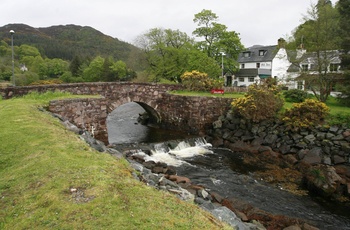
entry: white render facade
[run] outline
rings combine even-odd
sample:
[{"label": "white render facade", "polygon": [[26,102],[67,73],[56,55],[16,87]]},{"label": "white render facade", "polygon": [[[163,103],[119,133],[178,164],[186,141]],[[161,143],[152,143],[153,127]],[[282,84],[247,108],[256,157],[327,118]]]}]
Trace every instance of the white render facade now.
[{"label": "white render facade", "polygon": [[271,77],[275,78],[279,82],[285,81],[287,78],[287,71],[291,63],[289,62],[287,53],[286,49],[282,47],[280,43],[283,40],[279,40],[279,45],[271,46],[255,46],[251,47],[244,51],[239,55],[238,61],[240,65],[240,70],[234,74],[234,77],[232,83],[233,86],[248,86],[255,83],[260,83],[264,79]]}]

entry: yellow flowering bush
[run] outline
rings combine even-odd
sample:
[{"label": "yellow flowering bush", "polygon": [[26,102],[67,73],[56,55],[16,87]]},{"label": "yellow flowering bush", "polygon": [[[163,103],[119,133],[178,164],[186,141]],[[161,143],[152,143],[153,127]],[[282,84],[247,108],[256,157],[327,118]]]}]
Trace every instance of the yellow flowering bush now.
[{"label": "yellow flowering bush", "polygon": [[235,100],[231,103],[233,109],[235,113],[245,119],[250,120],[254,122],[258,122],[275,117],[277,113],[282,107],[284,103],[280,96],[280,91],[276,86],[260,85],[254,84],[249,86],[248,91],[244,98],[239,98]]},{"label": "yellow flowering bush", "polygon": [[311,99],[307,99],[303,102],[299,103],[293,103],[293,107],[290,109],[286,110],[282,119],[286,124],[297,129],[301,128],[305,128],[319,124],[321,124],[329,113],[329,107],[327,107],[325,103],[315,100]]},{"label": "yellow flowering bush", "polygon": [[196,91],[208,91],[212,89],[218,89],[222,88],[223,84],[223,80],[221,79],[217,79],[209,78],[209,76],[205,73],[203,73],[195,70],[190,72],[185,72],[181,77],[182,84],[187,88],[185,89]]}]

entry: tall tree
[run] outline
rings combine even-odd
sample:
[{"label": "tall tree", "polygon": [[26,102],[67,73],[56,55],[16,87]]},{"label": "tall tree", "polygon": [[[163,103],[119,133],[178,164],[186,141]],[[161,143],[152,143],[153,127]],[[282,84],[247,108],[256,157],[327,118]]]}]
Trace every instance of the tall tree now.
[{"label": "tall tree", "polygon": [[344,84],[341,85],[337,90],[341,91],[342,95],[339,99],[345,104],[350,105],[350,0],[339,0],[337,4],[337,8],[339,12],[340,16],[339,22],[341,30],[341,46],[343,50],[343,53],[341,57],[341,65],[342,69],[344,72]]},{"label": "tall tree", "polygon": [[339,33],[339,15],[337,11],[328,0],[319,0],[317,4],[312,4],[307,13],[304,19],[304,23],[298,27],[294,34],[295,42],[302,42],[308,52],[314,52],[316,58],[315,67],[317,70],[317,74],[303,73],[302,77],[308,81],[310,88],[319,101],[325,102],[330,94],[331,90],[335,83],[335,79],[333,74],[329,72],[329,67],[331,59],[334,58],[334,52],[330,52],[330,51],[339,49],[340,38]]},{"label": "tall tree", "polygon": [[245,48],[241,43],[239,36],[239,34],[234,31],[227,31],[227,26],[224,25],[217,22],[218,20],[218,16],[210,10],[205,10],[205,9],[195,15],[193,21],[199,26],[192,32],[196,37],[204,39],[201,41],[197,42],[197,46],[210,57],[215,59],[220,66],[223,59],[221,55],[226,54],[225,62],[225,66],[234,71],[238,66],[236,61],[240,52]]},{"label": "tall tree", "polygon": [[82,61],[80,57],[76,55],[70,63],[69,67],[70,73],[71,71],[72,76],[76,77],[81,75],[82,71],[81,69]]},{"label": "tall tree", "polygon": [[[146,33],[139,36],[137,40],[138,45],[144,50],[149,67],[148,69],[153,78],[154,81],[158,81],[163,78],[173,81],[178,81],[181,75],[186,71],[196,70],[201,71],[205,68],[207,73],[211,76],[217,76],[220,72],[219,66],[217,66],[214,60],[206,56],[196,54],[199,52],[194,46],[194,41],[186,33],[176,30],[157,28],[153,28]],[[199,57],[202,62],[194,61],[194,56]],[[201,63],[211,63],[205,66]]]}]

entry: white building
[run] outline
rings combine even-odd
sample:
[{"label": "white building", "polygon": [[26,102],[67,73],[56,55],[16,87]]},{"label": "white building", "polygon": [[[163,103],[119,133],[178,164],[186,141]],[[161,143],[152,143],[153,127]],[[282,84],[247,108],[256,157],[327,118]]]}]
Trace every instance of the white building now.
[{"label": "white building", "polygon": [[282,82],[288,78],[287,71],[291,63],[288,58],[287,52],[284,46],[284,42],[283,38],[278,40],[278,45],[270,46],[261,46],[257,45],[249,48],[241,53],[238,58],[238,61],[240,65],[240,70],[234,74],[232,84],[234,86],[248,86],[255,83],[260,83],[261,80],[266,78],[271,77],[275,78],[278,82]]},{"label": "white building", "polygon": [[[342,79],[342,72],[340,68],[341,63],[340,52],[336,50],[330,51],[325,51],[320,53],[318,56],[316,52],[306,52],[306,50],[298,50],[297,56],[293,62],[290,66],[287,71],[288,78],[285,84],[290,89],[302,89],[304,90],[308,83],[305,79],[311,79],[320,74],[319,65],[323,65],[321,67],[322,74],[327,76],[335,81]],[[303,76],[303,79],[300,77]]]}]

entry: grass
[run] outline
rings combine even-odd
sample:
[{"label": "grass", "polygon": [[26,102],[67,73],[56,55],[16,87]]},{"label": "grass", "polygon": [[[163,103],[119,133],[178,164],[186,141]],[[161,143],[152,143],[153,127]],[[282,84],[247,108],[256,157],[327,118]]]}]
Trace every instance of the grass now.
[{"label": "grass", "polygon": [[41,112],[37,108],[47,105],[49,100],[54,99],[71,97],[70,95],[54,93],[47,93],[43,95],[32,94],[23,98],[18,98],[7,100],[0,100],[0,207],[0,229],[229,229],[229,227],[215,220],[209,213],[205,212],[193,204],[184,202],[169,193],[158,191],[134,179],[131,174],[131,170],[127,161],[123,159],[117,160],[108,154],[98,152],[91,148],[75,134],[66,130],[57,120],[47,113]]},{"label": "grass", "polygon": [[231,93],[217,94],[212,94],[209,92],[203,92],[193,91],[179,90],[177,91],[172,91],[169,93],[176,95],[189,96],[193,96],[210,97],[216,97],[233,98],[237,98],[244,97],[244,94],[246,93],[239,93],[235,92]]}]

